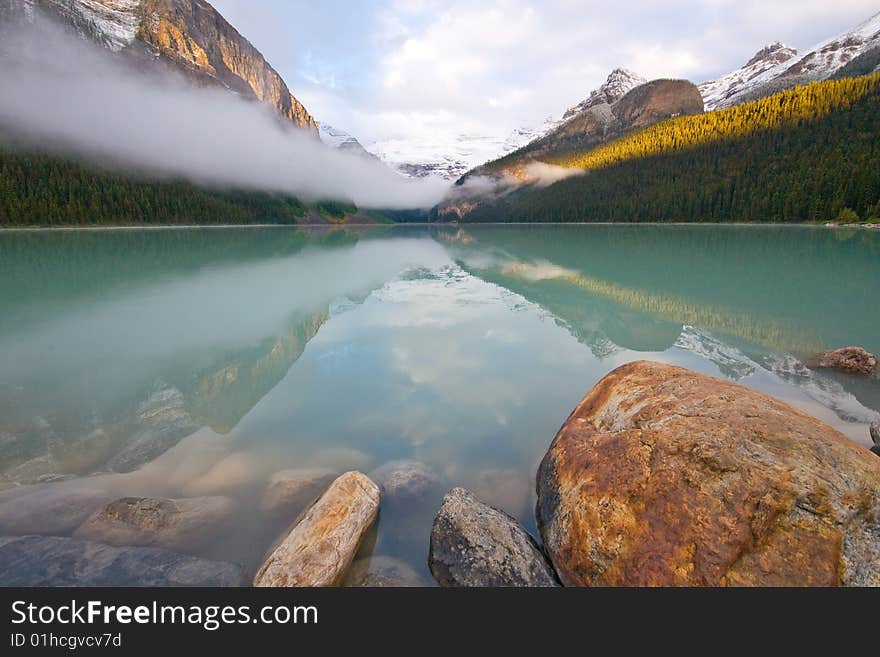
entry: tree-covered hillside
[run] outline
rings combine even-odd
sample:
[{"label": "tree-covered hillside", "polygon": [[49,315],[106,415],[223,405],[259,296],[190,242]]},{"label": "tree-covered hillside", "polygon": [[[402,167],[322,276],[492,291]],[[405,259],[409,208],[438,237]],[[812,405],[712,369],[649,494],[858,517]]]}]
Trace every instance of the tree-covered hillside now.
[{"label": "tree-covered hillside", "polygon": [[708,114],[671,119],[587,151],[550,161],[559,165],[589,169],[582,175],[569,178],[545,188],[525,188],[493,202],[485,202],[463,218],[469,221],[547,221],[570,222],[620,221],[704,221],[793,222],[833,220],[847,207],[862,219],[880,214],[880,74],[865,77],[823,82],[794,89],[751,103]]},{"label": "tree-covered hillside", "polygon": [[298,199],[288,196],[246,191],[217,191],[174,180],[149,180],[127,174],[120,174],[85,165],[69,159],[0,147],[0,226],[25,225],[58,226],[119,225],[248,224],[254,223],[292,224],[305,219],[308,209]]},{"label": "tree-covered hillside", "polygon": [[658,123],[583,152],[547,158],[546,162],[572,168],[595,169],[632,159],[643,158],[720,141],[741,139],[755,133],[804,124],[836,112],[849,110],[859,99],[876,90],[880,84],[880,74],[866,77],[852,78],[815,83],[786,91],[749,103],[698,115],[678,117]]}]

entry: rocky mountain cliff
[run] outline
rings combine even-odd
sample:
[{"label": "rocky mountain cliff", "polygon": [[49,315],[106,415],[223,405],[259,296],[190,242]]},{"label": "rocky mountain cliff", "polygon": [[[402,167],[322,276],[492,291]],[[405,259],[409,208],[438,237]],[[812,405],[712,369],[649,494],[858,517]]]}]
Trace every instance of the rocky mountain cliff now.
[{"label": "rocky mountain cliff", "polygon": [[317,123],[300,101],[293,96],[284,81],[255,47],[224,19],[220,13],[204,0],[4,0],[5,6],[0,14],[1,19],[15,18],[33,20],[38,15],[47,16],[73,28],[80,34],[113,51],[129,58],[141,66],[162,65],[184,75],[198,85],[222,87],[248,98],[271,105],[282,117],[299,127],[317,134]]},{"label": "rocky mountain cliff", "polygon": [[826,40],[799,56],[796,51],[780,43],[771,44],[759,52],[745,66],[716,80],[701,84],[700,89],[705,101],[707,110],[719,109],[764,97],[795,86],[836,77],[839,72],[860,63],[865,63],[864,70],[853,70],[850,74],[864,74],[876,69],[880,61],[880,12],[853,29]]},{"label": "rocky mountain cliff", "polygon": [[630,91],[636,87],[645,84],[647,80],[629,69],[617,68],[611,72],[604,83],[597,89],[592,91],[586,99],[577,105],[567,110],[562,117],[563,122],[599,105],[612,105],[622,98]]}]

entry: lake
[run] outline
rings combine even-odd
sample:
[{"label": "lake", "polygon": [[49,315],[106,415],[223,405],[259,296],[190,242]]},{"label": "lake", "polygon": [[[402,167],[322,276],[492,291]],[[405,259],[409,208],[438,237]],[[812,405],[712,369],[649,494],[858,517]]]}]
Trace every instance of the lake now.
[{"label": "lake", "polygon": [[[284,471],[371,471],[393,460],[419,460],[437,477],[431,492],[404,504],[387,504],[360,554],[400,559],[429,583],[426,561],[431,522],[446,489],[460,484],[515,517],[534,533],[534,477],[537,464],[569,411],[606,372],[634,359],[670,362],[767,392],[827,422],[861,444],[870,445],[868,424],[880,416],[880,384],[805,366],[823,349],[855,345],[880,353],[880,231],[800,227],[606,225],[588,226],[404,226],[338,229],[264,228],[0,232],[0,490],[0,502],[28,508],[28,497],[97,489],[108,499],[126,496],[228,496],[236,512],[196,554],[243,564],[252,575],[271,545],[295,518],[267,512],[264,497],[274,474]],[[36,512],[27,531],[53,533]]]}]

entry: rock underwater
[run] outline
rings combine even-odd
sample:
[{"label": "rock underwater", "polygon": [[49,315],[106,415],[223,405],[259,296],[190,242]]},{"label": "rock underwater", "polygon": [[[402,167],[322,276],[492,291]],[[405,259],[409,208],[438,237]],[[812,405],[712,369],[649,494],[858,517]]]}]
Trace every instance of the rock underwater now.
[{"label": "rock underwater", "polygon": [[215,496],[211,497],[172,499],[127,497],[115,500],[89,518],[75,533],[75,537],[117,546],[137,546],[158,547],[185,551],[195,549],[213,539],[221,525],[229,520],[237,507],[229,497]]},{"label": "rock underwater", "polygon": [[760,585],[880,585],[880,460],[833,428],[773,398],[724,381],[660,363],[642,361],[626,364],[604,377],[580,403],[557,434],[538,471],[537,519],[544,547],[564,585]]},{"label": "rock underwater", "polygon": [[187,556],[161,549],[140,547],[116,547],[70,538],[34,536],[19,537],[0,537],[0,579],[4,586],[50,587],[157,587],[162,586],[185,587],[237,587],[243,585],[243,571],[239,565]]},{"label": "rock underwater", "polygon": [[324,468],[314,468],[301,470],[283,470],[276,473],[272,476],[260,503],[260,510],[273,516],[288,517],[292,520],[303,510],[316,500],[338,476],[339,472]]}]

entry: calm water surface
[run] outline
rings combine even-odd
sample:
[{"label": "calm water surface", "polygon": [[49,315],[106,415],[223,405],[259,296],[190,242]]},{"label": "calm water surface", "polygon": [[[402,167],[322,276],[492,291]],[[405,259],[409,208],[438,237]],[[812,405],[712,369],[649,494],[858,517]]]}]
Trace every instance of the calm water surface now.
[{"label": "calm water surface", "polygon": [[237,515],[199,555],[242,563],[252,574],[270,545],[294,518],[272,518],[259,511],[268,480],[278,471],[322,468],[368,472],[393,459],[415,459],[427,465],[441,481],[437,491],[404,507],[383,508],[378,528],[361,553],[401,558],[425,577],[430,524],[444,490],[460,484],[519,519],[534,533],[533,478],[537,464],[565,416],[598,379],[621,363],[644,358],[675,363],[768,392],[828,422],[861,444],[869,444],[867,424],[880,416],[880,387],[877,383],[808,369],[803,363],[822,349],[856,344],[880,353],[880,232],[810,228],[679,226],[397,227],[357,230],[256,229],[128,230],[0,233],[0,484],[0,504],[28,505],[27,495],[92,488],[112,497],[226,495],[237,501]]}]

